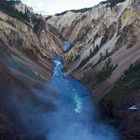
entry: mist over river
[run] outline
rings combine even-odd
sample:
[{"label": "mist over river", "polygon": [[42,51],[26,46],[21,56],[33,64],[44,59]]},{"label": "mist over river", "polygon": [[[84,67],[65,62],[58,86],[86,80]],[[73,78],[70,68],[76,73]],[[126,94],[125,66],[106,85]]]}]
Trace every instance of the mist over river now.
[{"label": "mist over river", "polygon": [[59,96],[57,100],[53,101],[57,107],[56,110],[48,114],[49,130],[50,130],[47,136],[47,140],[99,140],[118,140],[118,139],[113,129],[106,124],[100,120],[98,120],[98,117],[97,112],[94,105],[91,101],[90,98],[89,93],[85,87],[82,84],[75,80],[70,77],[63,74],[62,71],[63,66],[60,60],[60,56],[53,59],[55,66],[53,73],[53,77],[51,82],[49,86],[53,89],[58,93],[59,93]]},{"label": "mist over river", "polygon": [[10,112],[12,116],[12,120],[21,127],[17,131],[19,139],[28,140],[87,140],[119,140],[118,136],[117,136],[115,131],[106,123],[100,120],[100,118],[97,112],[96,107],[91,99],[90,94],[84,86],[79,82],[67,75],[63,74],[62,70],[63,66],[60,57],[54,57],[53,61],[55,65],[52,78],[50,82],[44,84],[44,87],[38,88],[31,87],[31,89],[23,93],[21,92],[11,91],[15,93],[10,96],[5,96],[5,94],[1,97],[2,101],[7,103],[7,108]]},{"label": "mist over river", "polygon": [[21,129],[17,130],[19,134],[20,139],[27,140],[36,140],[34,139],[43,140],[119,140],[119,139],[115,131],[106,123],[100,120],[100,118],[97,112],[96,107],[91,99],[90,94],[84,86],[79,82],[67,75],[63,74],[62,70],[63,66],[61,62],[61,58],[58,56],[53,59],[55,66],[53,71],[53,75],[51,80],[49,83],[45,83],[43,89],[42,87],[38,89],[33,87],[29,91],[24,93],[16,92],[10,96],[2,96],[3,102],[8,101],[7,107],[10,111],[12,115],[12,119],[18,123]]}]

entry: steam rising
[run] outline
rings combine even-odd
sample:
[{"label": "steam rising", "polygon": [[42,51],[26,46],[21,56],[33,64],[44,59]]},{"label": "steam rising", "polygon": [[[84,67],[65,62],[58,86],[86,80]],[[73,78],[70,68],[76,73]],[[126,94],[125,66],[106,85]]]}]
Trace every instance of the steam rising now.
[{"label": "steam rising", "polygon": [[85,88],[78,82],[70,78],[63,75],[61,70],[63,66],[59,60],[60,59],[55,59],[54,62],[56,65],[54,71],[53,79],[51,84],[50,85],[51,88],[56,89],[56,91],[60,94],[60,98],[57,102],[57,110],[54,112],[50,114],[50,120],[48,121],[52,122],[50,129],[51,130],[47,137],[48,140],[99,140],[117,140],[116,134],[113,131],[110,127],[105,124],[102,123],[104,122],[97,121],[96,114],[97,114],[95,109],[94,106],[90,100],[89,94]]},{"label": "steam rising", "polygon": [[[58,57],[53,61],[56,65],[54,69],[54,73],[53,75],[52,82],[43,89],[39,91],[32,89],[32,92],[26,93],[22,93],[16,92],[10,97],[9,101],[9,110],[13,110],[11,111],[14,112],[13,118],[24,128],[18,131],[22,135],[22,139],[33,139],[37,136],[39,140],[118,140],[114,131],[107,125],[97,119],[97,113],[95,108],[93,104],[90,100],[89,94],[87,90],[78,82],[69,77],[63,75],[61,70],[63,66]],[[55,90],[58,94],[57,96],[53,94],[48,92],[48,88]],[[3,100],[4,102],[4,97]]]}]

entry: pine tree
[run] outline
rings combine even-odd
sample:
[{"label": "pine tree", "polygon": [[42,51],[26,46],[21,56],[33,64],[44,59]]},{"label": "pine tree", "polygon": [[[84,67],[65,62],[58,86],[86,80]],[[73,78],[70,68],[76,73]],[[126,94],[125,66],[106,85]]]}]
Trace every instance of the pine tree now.
[{"label": "pine tree", "polygon": [[125,1],[126,0],[107,0],[107,1],[110,5],[112,7],[116,5],[117,3]]}]

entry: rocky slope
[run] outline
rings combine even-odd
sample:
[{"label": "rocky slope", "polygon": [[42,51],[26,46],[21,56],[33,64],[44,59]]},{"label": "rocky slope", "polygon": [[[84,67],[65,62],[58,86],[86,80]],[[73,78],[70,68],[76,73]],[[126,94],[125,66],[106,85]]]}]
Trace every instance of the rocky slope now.
[{"label": "rocky slope", "polygon": [[[35,98],[33,94],[34,93],[33,89],[36,90],[47,85],[46,81],[50,80],[52,75],[53,65],[50,59],[56,54],[59,54],[63,52],[61,48],[57,47],[64,43],[64,38],[59,34],[55,28],[48,24],[42,16],[34,14],[32,10],[25,5],[20,2],[11,2],[1,1],[0,4],[0,139],[5,140],[9,140],[21,139],[22,135],[26,134],[29,130],[30,125],[28,122],[28,126],[24,127],[25,125],[22,117],[26,111],[22,111],[26,104],[29,104],[30,101],[35,107],[42,104],[39,99]],[[46,103],[46,109],[51,107],[51,103]],[[45,92],[49,92],[54,93],[51,89],[47,88]],[[35,125],[33,121],[31,125]],[[32,138],[27,137],[31,140]],[[30,114],[30,110],[28,114]],[[38,133],[35,134],[38,135]]]},{"label": "rocky slope", "polygon": [[[64,66],[64,71],[74,76],[78,80],[82,81],[88,88],[92,93],[93,97],[95,101],[99,101],[101,106],[101,110],[107,110],[102,112],[104,117],[105,115],[112,124],[112,120],[114,125],[118,125],[117,127],[121,132],[123,139],[137,140],[140,139],[139,130],[136,125],[140,126],[139,122],[140,114],[140,109],[138,106],[136,110],[130,109],[133,105],[139,106],[138,103],[140,102],[139,95],[139,86],[134,87],[129,83],[133,83],[134,85],[138,85],[139,81],[134,75],[133,73],[131,78],[128,77],[131,75],[126,75],[127,82],[118,86],[116,83],[123,74],[130,66],[132,64],[137,64],[139,67],[140,53],[140,41],[139,43],[140,35],[140,4],[139,0],[126,0],[123,2],[119,3],[112,7],[110,7],[106,4],[100,3],[100,4],[88,9],[84,9],[76,11],[67,11],[48,18],[47,22],[51,24],[67,39],[72,42],[74,47],[67,53],[65,53],[64,60],[65,68]],[[134,90],[126,89],[125,84],[129,87],[133,87]],[[118,101],[119,99],[119,103],[115,103]]]},{"label": "rocky slope", "polygon": [[77,10],[67,11],[48,18],[46,20],[40,15],[34,14],[31,8],[28,7],[20,2],[5,2],[5,0],[1,0],[0,3],[0,139],[8,140],[27,139],[33,140],[36,139],[46,139],[41,134],[48,131],[43,127],[47,125],[38,120],[44,112],[54,109],[54,104],[48,100],[48,102],[40,100],[40,89],[46,88],[44,92],[50,93],[56,96],[58,94],[48,87],[46,81],[49,81],[52,75],[53,63],[49,60],[56,54],[61,54],[66,49],[65,46],[59,47],[68,40],[73,44],[73,48],[68,47],[68,52],[64,54],[63,60],[65,65],[64,70],[65,71],[84,83],[90,90],[95,101],[99,101],[101,109],[102,116],[118,129],[122,135],[122,139],[129,140],[140,140],[139,123],[140,113],[139,104],[140,100],[139,91],[139,77],[140,65],[139,61],[140,57],[139,52],[140,54],[140,5],[139,0],[125,0],[124,2],[116,4],[115,6],[111,8],[106,4],[100,4],[91,8]]},{"label": "rocky slope", "polygon": [[[58,29],[66,38],[74,44],[74,47],[65,55],[64,62],[69,63],[65,65],[66,71],[73,74],[76,78],[80,80],[84,79],[84,83],[86,78],[90,89],[95,90],[97,82],[94,84],[92,82],[96,80],[96,76],[105,66],[109,63],[108,65],[113,65],[114,69],[115,70],[111,70],[112,75],[109,79],[113,82],[122,74],[124,70],[128,68],[130,64],[135,62],[138,58],[138,47],[135,47],[138,42],[140,35],[140,28],[139,15],[140,17],[138,1],[137,0],[133,1],[127,0],[122,3],[118,3],[116,6],[112,7],[112,9],[105,4],[100,4],[91,8],[87,11],[83,12],[75,12],[69,11],[64,14],[60,14],[52,17],[48,19],[48,22]],[[121,71],[113,78],[114,73],[113,71]],[[133,56],[130,57],[135,56],[135,60],[129,57],[129,51]],[[98,88],[103,90],[100,93],[104,94],[104,88]],[[123,63],[121,58],[120,58],[123,53]],[[105,77],[104,80],[109,78]],[[135,53],[137,52],[137,58]],[[128,58],[132,60],[130,62]],[[131,53],[133,50],[133,54]],[[122,64],[126,63],[126,65]]]}]

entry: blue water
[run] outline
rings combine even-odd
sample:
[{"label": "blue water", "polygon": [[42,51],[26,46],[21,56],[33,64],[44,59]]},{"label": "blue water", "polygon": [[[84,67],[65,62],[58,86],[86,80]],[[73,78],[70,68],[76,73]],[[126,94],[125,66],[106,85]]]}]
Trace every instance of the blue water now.
[{"label": "blue water", "polygon": [[103,122],[99,120],[98,119],[96,110],[94,105],[90,99],[89,93],[85,87],[79,82],[75,80],[68,76],[64,75],[62,71],[63,65],[60,60],[60,57],[57,57],[53,59],[53,61],[55,63],[55,67],[53,73],[53,77],[51,82],[49,86],[59,94],[58,98],[55,99],[54,103],[56,107],[54,111],[49,114],[48,115],[48,119],[49,125],[50,130],[47,136],[47,140],[118,140],[116,134],[113,130],[113,129]]},{"label": "blue water", "polygon": [[51,88],[56,90],[60,95],[61,101],[62,103],[62,99],[70,108],[71,106],[72,111],[78,114],[82,113],[83,107],[84,106],[83,103],[86,102],[82,100],[88,100],[89,103],[89,96],[88,98],[89,93],[87,91],[79,82],[75,80],[70,77],[66,76],[62,73],[62,70],[63,66],[60,60],[58,59],[60,58],[57,58],[53,60],[56,66],[55,66],[53,74],[53,78],[51,83],[50,86]]}]

